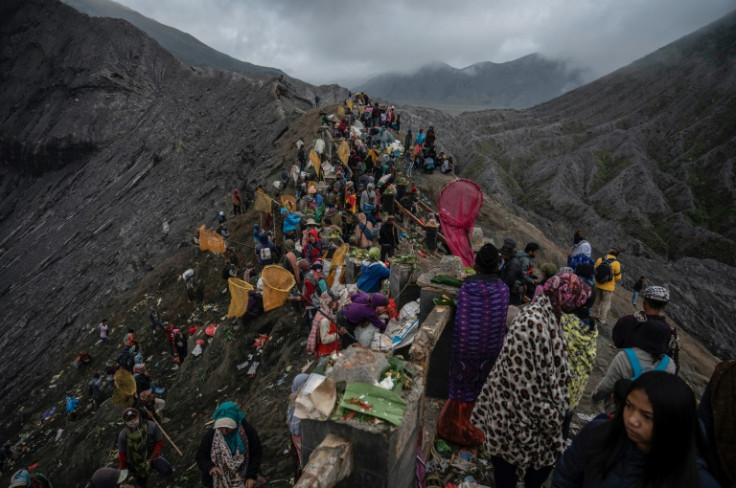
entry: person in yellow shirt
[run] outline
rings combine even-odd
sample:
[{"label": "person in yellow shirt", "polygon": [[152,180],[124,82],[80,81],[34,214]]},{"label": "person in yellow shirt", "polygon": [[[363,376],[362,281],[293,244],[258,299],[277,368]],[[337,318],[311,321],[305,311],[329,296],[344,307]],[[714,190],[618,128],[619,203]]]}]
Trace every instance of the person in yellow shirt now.
[{"label": "person in yellow shirt", "polygon": [[606,256],[602,258],[598,258],[594,265],[595,269],[595,300],[591,314],[592,318],[602,324],[606,324],[608,313],[610,309],[612,296],[615,289],[616,282],[622,279],[621,265],[617,258],[620,251],[616,248],[611,248]]}]

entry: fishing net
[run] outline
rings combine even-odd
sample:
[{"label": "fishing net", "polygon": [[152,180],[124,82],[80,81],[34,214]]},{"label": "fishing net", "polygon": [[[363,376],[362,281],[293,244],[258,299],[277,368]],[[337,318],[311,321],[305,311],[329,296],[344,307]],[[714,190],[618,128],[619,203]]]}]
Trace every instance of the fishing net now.
[{"label": "fishing net", "polygon": [[296,209],[296,200],[295,196],[286,194],[285,194],[281,196],[281,200],[282,206],[292,211]]},{"label": "fishing net", "polygon": [[136,392],[136,385],[135,380],[132,374],[124,368],[119,368],[114,376],[114,388],[112,397],[112,401],[114,404],[125,405],[130,405]]},{"label": "fishing net", "polygon": [[468,233],[472,228],[483,201],[483,195],[479,185],[470,180],[460,178],[449,183],[441,190],[438,200],[438,211],[443,233],[446,238],[448,246],[453,254],[461,258],[465,266],[474,266],[474,255],[468,237]]},{"label": "fishing net", "polygon": [[331,266],[330,271],[326,279],[326,283],[328,287],[332,287],[335,281],[336,275],[338,278],[338,283],[345,284],[345,278],[343,269],[345,262],[345,258],[349,250],[349,244],[345,243],[338,247],[338,248],[333,254],[331,261]]},{"label": "fishing net", "polygon": [[243,280],[236,278],[229,278],[228,283],[231,299],[228,311],[228,317],[242,317],[247,310],[249,296],[248,292],[253,290],[253,286]]},{"label": "fishing net", "polygon": [[199,246],[201,251],[210,251],[216,253],[225,253],[225,246],[223,237],[218,233],[214,231],[206,229],[204,225],[201,225],[199,232]]},{"label": "fishing net", "polygon": [[290,291],[295,286],[295,279],[291,272],[280,266],[276,265],[269,265],[264,268],[262,272],[263,288],[263,305],[264,311],[268,311],[280,307],[285,303]]}]

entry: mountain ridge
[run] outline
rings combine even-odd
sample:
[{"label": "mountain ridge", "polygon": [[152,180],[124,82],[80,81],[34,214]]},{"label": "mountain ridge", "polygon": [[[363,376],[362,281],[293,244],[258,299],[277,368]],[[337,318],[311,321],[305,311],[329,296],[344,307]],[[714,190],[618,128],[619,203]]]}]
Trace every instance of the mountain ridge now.
[{"label": "mountain ridge", "polygon": [[261,66],[234,58],[214,49],[198,40],[192,35],[156,21],[112,0],[62,0],[67,4],[79,11],[89,16],[119,18],[129,22],[152,37],[184,63],[196,66],[207,66],[217,69],[229,70],[257,74],[265,74],[273,76],[282,76],[286,74],[277,68]]},{"label": "mountain ridge", "polygon": [[385,73],[372,78],[354,89],[354,91],[364,91],[376,97],[401,103],[419,103],[430,106],[451,104],[476,109],[480,107],[491,108],[527,108],[546,101],[582,84],[585,76],[582,70],[568,68],[565,62],[548,60],[534,53],[505,63],[481,62],[462,68],[455,68],[441,61],[436,61],[425,65],[410,73]]}]

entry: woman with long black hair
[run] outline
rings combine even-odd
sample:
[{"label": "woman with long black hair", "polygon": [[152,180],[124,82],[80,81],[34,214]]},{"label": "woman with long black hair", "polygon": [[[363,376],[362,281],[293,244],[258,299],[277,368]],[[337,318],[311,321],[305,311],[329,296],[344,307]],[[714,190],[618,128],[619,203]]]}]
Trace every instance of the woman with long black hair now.
[{"label": "woman with long black hair", "polygon": [[595,420],[583,429],[558,462],[552,480],[552,488],[596,487],[713,488],[720,486],[708,472],[705,465],[697,456],[697,442],[698,432],[695,396],[689,386],[677,376],[665,372],[652,371],[643,374],[632,383],[624,402],[618,409],[613,419]]}]

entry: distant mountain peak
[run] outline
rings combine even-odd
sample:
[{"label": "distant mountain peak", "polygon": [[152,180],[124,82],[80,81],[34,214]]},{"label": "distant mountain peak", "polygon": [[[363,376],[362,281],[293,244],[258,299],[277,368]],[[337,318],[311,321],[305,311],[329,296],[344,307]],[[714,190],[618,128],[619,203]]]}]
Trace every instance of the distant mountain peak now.
[{"label": "distant mountain peak", "polygon": [[355,91],[364,91],[380,98],[400,102],[434,106],[440,108],[444,106],[465,107],[469,110],[492,108],[527,108],[550,100],[585,83],[580,70],[568,70],[566,61],[545,59],[536,52],[514,60],[501,63],[484,61],[459,69],[437,59],[425,64],[412,73],[383,73],[356,87]]}]

